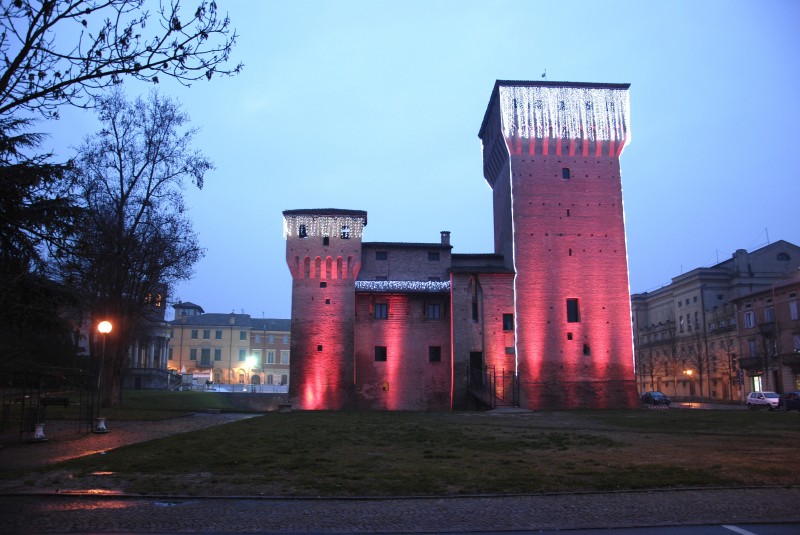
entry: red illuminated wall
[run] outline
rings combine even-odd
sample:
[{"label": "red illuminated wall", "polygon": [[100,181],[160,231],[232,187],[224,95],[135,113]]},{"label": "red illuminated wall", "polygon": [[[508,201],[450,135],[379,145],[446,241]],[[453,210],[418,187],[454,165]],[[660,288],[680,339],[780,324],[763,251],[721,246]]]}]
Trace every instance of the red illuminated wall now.
[{"label": "red illuminated wall", "polygon": [[[459,255],[454,255],[454,272],[451,277],[451,285],[453,320],[452,334],[453,354],[453,407],[463,409],[472,406],[472,400],[468,393],[468,377],[471,354],[480,353],[482,358],[482,365],[501,374],[509,374],[515,371],[515,357],[513,352],[515,343],[513,330],[503,330],[503,315],[514,313],[513,273],[480,273],[480,269],[486,270],[488,266],[460,267],[456,265],[460,260]],[[502,390],[502,383],[497,387]],[[504,392],[497,392],[502,396]]]},{"label": "red illuminated wall", "polygon": [[[336,233],[330,233],[327,246],[323,236],[312,233],[304,239],[292,232],[287,235],[286,260],[292,274],[292,324],[289,397],[294,408],[313,410],[332,410],[354,407],[354,322],[355,294],[354,285],[361,263],[361,240],[359,235],[344,240]],[[305,217],[308,211],[287,211],[283,216],[291,218],[298,213]],[[353,218],[366,218],[366,212],[352,211]],[[337,211],[334,215],[348,215],[348,211]]]},{"label": "red illuminated wall", "polygon": [[[521,128],[503,130],[503,117],[520,117],[511,110],[501,110],[496,87],[480,133],[484,146],[484,173],[493,190],[496,253],[505,255],[507,266],[515,271],[515,313],[516,353],[521,392],[521,406],[529,408],[618,407],[636,406],[637,400],[633,361],[629,292],[619,159],[624,143],[588,139],[522,138]],[[579,322],[567,322],[567,299],[577,299]]]},{"label": "red illuminated wall", "polygon": [[[448,410],[450,405],[451,365],[449,297],[448,293],[358,293],[356,300],[355,350],[356,364],[356,393],[359,408],[391,410]],[[440,319],[428,319],[425,312],[428,303],[440,303],[442,312]],[[388,304],[388,318],[376,319],[373,314],[375,302]],[[440,361],[431,362],[429,356],[429,346],[440,347]],[[375,361],[375,346],[386,347],[386,361]]]}]

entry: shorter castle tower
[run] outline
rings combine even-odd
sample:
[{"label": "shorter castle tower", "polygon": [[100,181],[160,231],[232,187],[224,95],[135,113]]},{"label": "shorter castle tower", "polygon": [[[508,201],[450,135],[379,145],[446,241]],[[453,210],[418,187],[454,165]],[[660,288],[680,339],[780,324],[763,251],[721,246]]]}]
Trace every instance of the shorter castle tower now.
[{"label": "shorter castle tower", "polygon": [[286,260],[292,276],[291,362],[289,395],[292,405],[299,409],[339,409],[352,408],[355,404],[353,396],[355,367],[353,361],[354,345],[355,283],[361,264],[361,241],[363,228],[367,223],[367,212],[358,210],[324,209],[284,210],[284,236],[286,240]]}]

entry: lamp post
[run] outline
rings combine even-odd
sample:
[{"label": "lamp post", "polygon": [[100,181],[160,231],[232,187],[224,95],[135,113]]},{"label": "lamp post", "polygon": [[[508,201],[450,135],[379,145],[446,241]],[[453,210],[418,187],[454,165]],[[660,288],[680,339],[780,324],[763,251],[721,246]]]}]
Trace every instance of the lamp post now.
[{"label": "lamp post", "polygon": [[96,418],[97,422],[94,432],[97,433],[106,433],[108,430],[105,425],[105,418],[100,416],[100,407],[102,400],[102,383],[104,363],[106,354],[106,340],[108,333],[112,331],[112,326],[111,322],[104,320],[99,323],[97,328],[102,337],[102,348],[97,383],[98,397]]},{"label": "lamp post", "polygon": [[255,357],[251,355],[247,357],[248,370],[247,383],[250,384],[250,391],[251,391],[255,390],[252,384],[252,369],[256,361]]}]

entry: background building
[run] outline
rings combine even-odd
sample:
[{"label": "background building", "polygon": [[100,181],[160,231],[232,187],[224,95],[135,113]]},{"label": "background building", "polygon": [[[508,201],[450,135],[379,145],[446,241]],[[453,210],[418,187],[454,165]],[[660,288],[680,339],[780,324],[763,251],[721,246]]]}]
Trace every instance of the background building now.
[{"label": "background building", "polygon": [[[764,371],[755,362],[740,359],[750,355],[749,341],[756,340],[759,348],[765,347],[763,342],[771,336],[776,323],[764,323],[764,308],[769,297],[762,295],[796,275],[800,262],[800,248],[785,241],[779,241],[754,251],[738,250],[727,260],[707,268],[697,268],[672,279],[672,283],[656,290],[632,295],[632,303],[638,383],[641,391],[660,390],[672,396],[685,397],[700,396],[718,399],[737,400],[747,393],[763,386],[759,373]],[[741,322],[745,308],[760,315],[757,323],[754,316],[750,328]],[[785,336],[790,337],[790,325],[784,321]],[[754,359],[763,355],[763,349],[752,351]],[[788,340],[783,343],[784,350],[792,346]],[[769,387],[777,388],[773,379]]]},{"label": "background building", "polygon": [[483,145],[484,175],[493,190],[495,250],[492,254],[452,255],[449,232],[442,232],[440,243],[361,243],[367,212],[337,209],[288,210],[283,213],[287,263],[292,275],[292,378],[289,397],[299,409],[334,409],[350,407],[397,409],[440,409],[468,407],[477,397],[488,403],[507,402],[529,408],[628,407],[637,404],[633,359],[619,157],[628,139],[628,85],[497,81],[479,133]]},{"label": "background building", "polygon": [[277,385],[287,385],[289,380],[290,344],[289,320],[277,319],[255,319],[246,314],[205,313],[201,306],[188,302],[174,304],[175,319],[169,322],[171,330],[167,356],[167,367],[178,374],[191,374],[195,382],[203,383],[208,380],[218,384]]}]

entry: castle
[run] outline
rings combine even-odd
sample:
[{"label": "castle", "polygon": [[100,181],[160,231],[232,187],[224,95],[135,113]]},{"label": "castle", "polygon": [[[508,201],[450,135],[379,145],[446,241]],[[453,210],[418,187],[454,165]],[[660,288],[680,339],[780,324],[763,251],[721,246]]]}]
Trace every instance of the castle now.
[{"label": "castle", "polygon": [[637,404],[619,156],[629,139],[629,84],[496,81],[479,133],[483,148],[484,176],[493,190],[494,253],[484,254],[453,254],[448,231],[435,243],[362,242],[367,212],[342,209],[304,209],[283,211],[287,262],[292,278],[290,401],[298,409],[450,410],[474,407],[478,401],[492,406],[504,403],[532,409],[630,407]]}]

